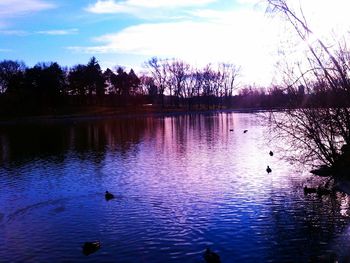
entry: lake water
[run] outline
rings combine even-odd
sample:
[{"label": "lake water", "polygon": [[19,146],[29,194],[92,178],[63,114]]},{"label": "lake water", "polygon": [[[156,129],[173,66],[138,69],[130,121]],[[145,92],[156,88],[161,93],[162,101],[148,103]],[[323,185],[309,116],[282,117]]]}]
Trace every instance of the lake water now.
[{"label": "lake water", "polygon": [[[207,246],[219,254],[223,262],[305,262],[335,256],[342,261],[346,261],[350,250],[349,197],[339,192],[336,197],[310,195],[304,196],[302,185],[313,185],[315,181],[304,167],[294,166],[279,158],[283,153],[275,151],[272,157],[267,153],[274,148],[268,143],[273,131],[254,114],[222,113],[213,113],[95,120],[63,121],[58,123],[11,125],[0,127],[0,262],[203,262],[203,252]],[[95,253],[85,257],[81,248],[84,241],[100,240],[103,246]],[[106,190],[115,194],[116,198],[107,202],[103,196]],[[265,170],[268,164],[273,170],[268,175]]]}]

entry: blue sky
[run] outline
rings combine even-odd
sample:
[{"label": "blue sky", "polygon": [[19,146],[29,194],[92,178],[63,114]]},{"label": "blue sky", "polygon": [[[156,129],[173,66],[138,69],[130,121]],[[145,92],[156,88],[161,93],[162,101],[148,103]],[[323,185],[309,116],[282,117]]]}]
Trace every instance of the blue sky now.
[{"label": "blue sky", "polygon": [[[280,26],[280,21],[266,16],[263,9],[252,0],[73,0],[0,0],[0,60],[5,59],[22,60],[29,66],[45,61],[56,61],[63,66],[70,66],[80,63],[86,63],[90,57],[96,56],[103,68],[120,65],[141,70],[143,62],[154,56],[165,58],[181,58],[197,67],[210,62],[230,62],[242,67],[242,78],[253,83],[268,84],[273,79],[278,50],[285,29]],[[310,10],[310,17],[330,8],[327,1],[305,0],[306,10]]]}]

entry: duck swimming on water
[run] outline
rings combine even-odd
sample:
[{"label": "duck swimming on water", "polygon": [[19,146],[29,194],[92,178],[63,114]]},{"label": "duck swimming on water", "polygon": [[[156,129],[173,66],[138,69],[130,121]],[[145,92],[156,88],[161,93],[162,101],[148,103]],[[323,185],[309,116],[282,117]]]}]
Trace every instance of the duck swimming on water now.
[{"label": "duck swimming on water", "polygon": [[203,256],[206,262],[207,263],[221,263],[220,257],[217,253],[213,252],[208,248],[207,248]]},{"label": "duck swimming on water", "polygon": [[268,166],[267,165],[266,171],[268,174],[272,172],[272,169]]},{"label": "duck swimming on water", "polygon": [[114,195],[111,193],[107,191],[105,193],[105,199],[108,201],[114,198]]},{"label": "duck swimming on water", "polygon": [[86,256],[91,254],[95,252],[99,249],[100,249],[101,245],[101,242],[99,241],[96,241],[92,242],[85,242],[82,247],[83,251],[83,254],[87,255]]},{"label": "duck swimming on water", "polygon": [[274,153],[271,151],[269,153],[270,156],[273,156]]}]

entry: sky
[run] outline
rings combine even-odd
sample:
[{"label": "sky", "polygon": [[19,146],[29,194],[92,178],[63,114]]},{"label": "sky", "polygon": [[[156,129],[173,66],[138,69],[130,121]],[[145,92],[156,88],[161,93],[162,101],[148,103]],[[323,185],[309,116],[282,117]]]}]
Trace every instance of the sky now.
[{"label": "sky", "polygon": [[[53,0],[0,0],[0,60],[7,59],[24,61],[29,67],[39,62],[55,61],[61,65],[70,67],[79,63],[86,64],[91,57],[95,56],[103,69],[119,65],[141,71],[145,62],[153,57],[181,59],[199,68],[207,64],[220,62],[231,63],[241,67],[241,78],[243,83],[268,85],[276,78],[276,63],[279,59],[281,46],[287,41],[294,38],[281,19],[265,14],[266,4],[252,0]],[[329,34],[330,30],[347,33],[350,28],[350,20],[347,15],[350,5],[349,0],[299,0],[318,35]]]}]

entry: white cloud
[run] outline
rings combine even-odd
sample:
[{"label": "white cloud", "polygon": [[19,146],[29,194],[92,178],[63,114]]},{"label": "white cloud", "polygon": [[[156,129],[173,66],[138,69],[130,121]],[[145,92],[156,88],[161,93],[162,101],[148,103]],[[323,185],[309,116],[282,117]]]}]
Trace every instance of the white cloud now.
[{"label": "white cloud", "polygon": [[0,48],[0,52],[3,53],[11,52],[14,50],[8,49]]},{"label": "white cloud", "polygon": [[134,8],[124,4],[120,4],[115,2],[112,0],[108,0],[104,1],[98,0],[95,4],[91,5],[90,5],[85,9],[89,12],[99,14],[118,13],[134,13],[136,10]]},{"label": "white cloud", "polygon": [[67,35],[74,34],[78,33],[78,29],[74,28],[72,29],[65,29],[55,30],[51,30],[37,31],[36,33],[40,34],[49,35]]},{"label": "white cloud", "polygon": [[258,81],[267,83],[267,78],[271,78],[273,62],[273,55],[277,39],[276,31],[273,23],[266,18],[263,14],[253,11],[235,12],[216,12],[204,10],[202,11],[197,11],[197,16],[209,18],[205,21],[185,21],[181,22],[141,24],[136,26],[132,26],[114,34],[107,34],[94,39],[97,44],[93,46],[83,47],[70,47],[70,49],[76,52],[83,52],[95,54],[100,53],[136,54],[150,57],[155,56],[166,58],[170,58],[175,57],[189,62],[195,65],[202,65],[212,62],[231,62],[241,66],[245,72],[246,77]]},{"label": "white cloud", "polygon": [[0,30],[0,35],[17,36],[26,36],[35,34],[50,35],[67,35],[74,34],[78,33],[78,29],[74,28],[72,29],[61,29],[49,30],[35,31],[35,32],[20,30]]},{"label": "white cloud", "polygon": [[19,36],[25,36],[29,34],[27,31],[21,30],[0,30],[0,35],[4,35]]},{"label": "white cloud", "polygon": [[14,17],[18,15],[21,15],[44,10],[54,8],[55,6],[54,4],[46,2],[42,0],[24,0],[26,1],[20,0],[1,0],[0,3],[0,15],[2,18],[7,17]]},{"label": "white cloud", "polygon": [[217,0],[128,0],[120,2],[116,2],[115,0],[99,0],[94,4],[89,5],[86,9],[89,12],[100,14],[122,13],[126,13],[137,14],[141,9],[150,8],[148,9],[167,8],[183,7],[190,6],[196,6],[208,4]]},{"label": "white cloud", "polygon": [[[274,76],[276,64],[278,60],[278,48],[282,46],[285,52],[296,61],[300,58],[300,54],[304,54],[305,46],[300,42],[295,33],[283,23],[278,16],[273,19],[264,13],[264,6],[257,6],[257,8],[246,8],[246,4],[252,4],[254,0],[239,0],[242,9],[222,11],[217,11],[210,9],[187,11],[187,18],[181,21],[162,23],[148,23],[129,27],[115,33],[103,35],[94,39],[95,44],[88,46],[75,46],[68,49],[77,52],[82,52],[94,54],[130,54],[150,57],[155,56],[166,58],[175,57],[189,62],[195,65],[202,65],[206,63],[219,61],[230,62],[242,66],[242,73],[246,82],[254,82],[268,85]],[[305,15],[316,34],[320,36],[330,36],[329,31],[335,28],[340,35],[349,30],[349,24],[347,12],[350,8],[350,1],[344,0],[334,0],[336,4],[323,0],[309,0],[302,3]],[[130,0],[117,4],[114,0],[96,2],[102,4],[109,4],[110,13],[119,12],[128,12],[133,9],[121,9],[124,8],[135,8],[143,5],[149,7],[155,5],[159,1],[142,1]],[[107,12],[101,5],[97,13]],[[165,1],[164,5],[169,4],[169,1]],[[180,1],[179,5],[185,2]]]},{"label": "white cloud", "polygon": [[147,7],[154,8],[163,7],[167,7],[171,8],[174,7],[193,6],[204,5],[213,2],[217,1],[215,0],[129,0],[124,3],[126,3],[133,6]]},{"label": "white cloud", "polygon": [[236,0],[237,3],[244,4],[258,4],[262,2],[258,0],[257,0]]}]

